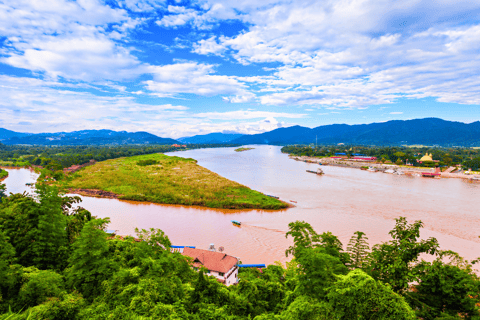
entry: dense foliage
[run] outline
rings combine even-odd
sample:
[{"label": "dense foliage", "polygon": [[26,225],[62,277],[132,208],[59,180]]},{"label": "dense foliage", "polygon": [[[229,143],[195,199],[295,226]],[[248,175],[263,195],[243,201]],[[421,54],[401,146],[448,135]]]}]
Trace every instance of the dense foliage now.
[{"label": "dense foliage", "polygon": [[227,147],[239,146],[235,144],[190,144],[186,147],[177,147],[170,145],[123,145],[101,146],[35,146],[13,145],[4,145],[0,143],[0,164],[17,166],[34,165],[56,169],[66,168],[75,165],[80,165],[89,162],[90,160],[101,161],[123,157],[138,155],[169,152],[181,150],[204,148]]},{"label": "dense foliage", "polygon": [[433,163],[421,163],[417,161],[427,153],[432,154],[432,160],[439,160],[438,165],[443,166],[451,166],[461,164],[465,169],[470,168],[473,170],[480,170],[480,149],[468,148],[440,148],[418,147],[386,147],[364,146],[343,145],[339,146],[319,146],[315,147],[302,145],[292,145],[281,148],[282,152],[299,156],[324,157],[330,157],[340,153],[345,154],[350,157],[359,154],[367,156],[377,157],[378,161],[401,164],[409,163],[415,166],[433,166]]},{"label": "dense foliage", "polygon": [[[480,281],[472,270],[472,264],[452,252],[439,250],[438,243],[434,238],[420,240],[421,221],[410,224],[403,218],[398,219],[395,227],[390,233],[392,240],[374,246],[370,252],[364,233],[355,233],[346,251],[337,237],[329,232],[318,234],[307,222],[299,221],[290,223],[287,237],[293,237],[293,244],[285,253],[294,257],[284,268],[281,264],[271,265],[264,269],[241,269],[239,284],[228,287],[190,267],[188,259],[178,253],[170,253],[170,240],[160,229],[137,230],[137,238],[110,237],[103,231],[109,220],[92,217],[88,211],[75,205],[79,201],[78,197],[61,197],[54,188],[37,184],[37,195],[15,194],[3,199],[0,205],[0,319],[224,319],[287,320],[306,319],[479,319]],[[419,261],[419,254],[437,255],[432,262]]]}]

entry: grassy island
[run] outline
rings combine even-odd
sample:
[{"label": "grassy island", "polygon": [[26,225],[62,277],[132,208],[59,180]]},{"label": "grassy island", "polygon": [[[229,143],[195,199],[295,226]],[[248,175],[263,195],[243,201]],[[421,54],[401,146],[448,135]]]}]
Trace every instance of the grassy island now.
[{"label": "grassy island", "polygon": [[247,187],[227,179],[198,165],[195,160],[161,154],[152,154],[107,160],[85,168],[67,177],[62,183],[64,188],[69,189],[74,193],[87,194],[130,200],[144,201],[167,204],[196,205],[217,208],[241,209],[245,208],[276,209],[286,208],[288,204],[264,195]]},{"label": "grassy island", "polygon": [[255,148],[250,148],[240,147],[242,148],[238,148],[233,151],[240,152],[251,150]]}]

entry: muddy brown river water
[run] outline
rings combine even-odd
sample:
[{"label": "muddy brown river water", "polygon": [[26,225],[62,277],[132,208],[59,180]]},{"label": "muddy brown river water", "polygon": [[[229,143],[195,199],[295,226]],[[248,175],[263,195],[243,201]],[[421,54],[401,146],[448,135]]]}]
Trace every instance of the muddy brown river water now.
[{"label": "muddy brown river water", "polygon": [[[303,220],[310,223],[317,232],[331,231],[346,245],[354,231],[363,231],[368,235],[370,245],[389,240],[388,233],[396,223],[394,219],[403,216],[410,222],[423,220],[422,238],[435,237],[439,240],[441,248],[456,251],[468,259],[480,257],[480,183],[454,179],[434,179],[367,172],[356,169],[322,166],[325,175],[318,176],[305,170],[316,170],[319,165],[293,161],[280,152],[280,146],[254,146],[254,151],[234,152],[234,148],[202,149],[168,154],[197,159],[199,164],[225,177],[262,192],[278,196],[285,201],[296,201],[296,207],[278,211],[252,210],[247,211],[231,210],[217,210],[205,208],[151,204],[84,197],[81,205],[99,217],[111,217],[110,229],[116,229],[121,235],[134,234],[134,228],[159,228],[165,231],[174,245],[188,245],[206,249],[210,243],[224,247],[226,253],[239,257],[245,263],[272,263],[277,260],[286,262],[285,250],[290,244],[290,240],[284,237],[289,223],[296,220]],[[8,192],[24,192],[26,182],[34,181],[36,175],[27,170],[10,170],[10,175],[5,181]],[[242,227],[235,227],[229,220],[242,221]]]}]

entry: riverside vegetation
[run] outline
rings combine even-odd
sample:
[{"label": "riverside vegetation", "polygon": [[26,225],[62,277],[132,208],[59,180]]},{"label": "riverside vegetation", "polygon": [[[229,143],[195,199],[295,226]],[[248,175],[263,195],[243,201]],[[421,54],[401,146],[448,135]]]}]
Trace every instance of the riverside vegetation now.
[{"label": "riverside vegetation", "polygon": [[198,165],[197,160],[159,154],[146,155],[114,159],[101,162],[83,169],[66,177],[60,184],[65,189],[78,189],[101,190],[117,194],[120,199],[152,202],[167,204],[195,205],[219,208],[241,209],[245,208],[276,209],[287,208],[287,204],[220,176]]},{"label": "riverside vegetation", "polygon": [[53,170],[60,170],[75,165],[79,165],[87,163],[91,160],[99,161],[145,154],[160,153],[193,149],[209,148],[228,147],[235,147],[239,144],[188,144],[186,147],[169,145],[118,145],[96,146],[40,146],[18,145],[5,145],[0,142],[0,165],[22,167],[32,165],[39,166]]},{"label": "riverside vegetation", "polygon": [[[473,271],[472,263],[464,260],[453,252],[440,250],[436,238],[420,240],[421,221],[409,224],[404,218],[397,219],[395,227],[390,231],[391,240],[374,246],[370,249],[365,234],[356,231],[345,250],[338,238],[330,232],[319,234],[305,221],[291,222],[286,236],[293,238],[293,244],[285,252],[294,258],[284,267],[279,263],[262,270],[254,269],[240,269],[238,285],[227,287],[205,274],[203,270],[196,272],[190,266],[188,258],[169,251],[170,239],[159,229],[137,230],[137,237],[109,237],[104,231],[109,219],[98,219],[76,204],[81,200],[77,197],[62,197],[53,186],[37,183],[35,197],[25,194],[15,194],[3,198],[0,204],[0,320],[39,319],[59,320],[102,319],[185,319],[190,320],[219,319],[289,320],[352,319],[479,319],[480,280]],[[431,263],[419,259],[420,254],[434,255]]]},{"label": "riverside vegetation", "polygon": [[0,168],[0,180],[1,180],[7,177],[8,176],[8,172],[7,171]]}]

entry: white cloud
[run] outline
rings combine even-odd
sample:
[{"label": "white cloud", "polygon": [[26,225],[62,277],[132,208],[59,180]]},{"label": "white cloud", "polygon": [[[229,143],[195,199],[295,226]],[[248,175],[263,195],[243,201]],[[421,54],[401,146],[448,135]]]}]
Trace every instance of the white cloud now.
[{"label": "white cloud", "polygon": [[302,118],[306,116],[306,114],[284,113],[271,112],[261,111],[247,111],[237,110],[239,111],[219,112],[213,112],[201,113],[195,114],[195,117],[213,119],[230,120],[237,121],[243,119],[272,118]]},{"label": "white cloud", "polygon": [[[40,1],[33,1],[21,0],[0,5],[0,35],[6,37],[5,45],[3,49],[1,61],[14,67],[43,72],[50,77],[62,77],[68,79],[88,81],[109,80],[120,80],[134,77],[143,72],[141,63],[134,56],[130,54],[130,50],[118,44],[117,40],[124,38],[130,30],[135,28],[141,23],[142,19],[131,19],[125,10],[112,8],[96,0],[82,0],[77,2],[61,0],[55,0],[49,1],[48,5]],[[111,26],[111,30],[107,32],[106,26]]]},{"label": "white cloud", "polygon": [[[219,36],[201,40],[194,46],[194,52],[201,54],[224,54],[228,51],[239,63],[246,64],[275,62],[281,64],[272,76],[237,79],[261,86],[259,92],[277,92],[260,97],[262,103],[275,105],[310,104],[317,103],[338,106],[363,108],[373,104],[394,102],[399,96],[416,97],[435,97],[438,101],[471,104],[479,104],[480,93],[476,88],[480,71],[480,28],[471,18],[470,13],[480,10],[480,2],[457,3],[451,1],[415,0],[402,3],[382,0],[355,1],[351,0],[333,1],[306,1],[282,2],[221,1],[225,11],[231,10],[236,12],[236,18],[250,24],[249,29],[235,36],[229,37]],[[207,8],[218,2],[213,0],[206,0]]]},{"label": "white cloud", "polygon": [[45,36],[29,43],[30,48],[26,49],[20,54],[12,54],[7,58],[3,58],[1,62],[20,68],[36,71],[43,71],[48,75],[52,77],[63,77],[67,79],[71,79],[87,81],[92,81],[104,79],[120,80],[135,77],[143,72],[140,62],[130,54],[128,50],[118,46],[104,35],[93,32],[82,37],[76,38],[70,36],[64,37]]},{"label": "white cloud", "polygon": [[244,89],[244,85],[242,84],[233,77],[217,75],[213,75],[214,70],[212,65],[200,64],[193,62],[186,62],[162,66],[153,66],[148,70],[154,75],[154,80],[145,81],[148,90],[152,91],[161,96],[171,97],[179,93],[191,93],[204,96],[212,96],[221,94],[232,95],[238,95],[247,94]]},{"label": "white cloud", "polygon": [[193,52],[204,55],[212,54],[217,55],[221,55],[225,50],[225,46],[218,44],[215,38],[216,37],[212,37],[206,40],[205,39],[201,40],[193,45]]},{"label": "white cloud", "polygon": [[283,118],[298,119],[305,115],[299,114],[256,111],[252,110],[223,112],[197,113],[184,105],[161,104],[143,104],[136,102],[133,96],[99,96],[83,91],[84,87],[53,81],[48,81],[22,77],[13,77],[0,75],[0,114],[2,114],[2,127],[21,132],[47,132],[70,131],[89,129],[105,129],[135,131],[146,131],[164,137],[178,138],[184,136],[194,135],[200,132],[206,133],[227,131],[245,133],[258,133],[267,131],[290,124],[278,121],[274,118]]},{"label": "white cloud", "polygon": [[395,115],[400,115],[404,113],[402,112],[391,112],[388,114]]}]

